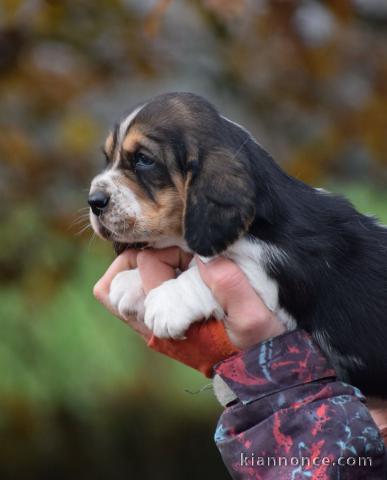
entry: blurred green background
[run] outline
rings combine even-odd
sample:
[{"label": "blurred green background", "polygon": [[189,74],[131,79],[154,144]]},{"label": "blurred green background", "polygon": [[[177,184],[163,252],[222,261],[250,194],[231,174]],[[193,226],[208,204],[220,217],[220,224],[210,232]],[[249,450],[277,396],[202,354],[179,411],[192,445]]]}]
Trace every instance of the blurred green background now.
[{"label": "blurred green background", "polygon": [[130,106],[155,94],[175,90],[194,91],[211,99],[224,114],[247,126],[288,172],[310,183],[344,193],[364,212],[376,214],[387,223],[387,4],[385,0],[276,1],[260,0],[103,0],[97,1],[0,0],[0,328],[0,479],[165,479],[228,478],[211,438],[220,409],[209,390],[196,393],[208,381],[195,372],[147,350],[139,338],[102,309],[92,297],[92,286],[114,257],[109,246],[93,238],[84,215],[89,181],[104,163],[99,149],[110,126]]}]

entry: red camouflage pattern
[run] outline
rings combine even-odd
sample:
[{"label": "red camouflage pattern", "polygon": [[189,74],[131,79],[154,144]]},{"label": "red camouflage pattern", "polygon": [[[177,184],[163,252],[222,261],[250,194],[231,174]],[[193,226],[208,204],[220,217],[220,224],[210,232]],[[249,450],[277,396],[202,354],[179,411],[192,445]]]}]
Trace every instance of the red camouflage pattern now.
[{"label": "red camouflage pattern", "polygon": [[328,480],[387,479],[387,457],[384,444],[379,431],[364,403],[364,397],[357,388],[337,380],[334,369],[306,332],[296,330],[264,342],[219,363],[214,369],[237,396],[237,401],[225,409],[219,420],[214,439],[233,479],[280,480]]}]

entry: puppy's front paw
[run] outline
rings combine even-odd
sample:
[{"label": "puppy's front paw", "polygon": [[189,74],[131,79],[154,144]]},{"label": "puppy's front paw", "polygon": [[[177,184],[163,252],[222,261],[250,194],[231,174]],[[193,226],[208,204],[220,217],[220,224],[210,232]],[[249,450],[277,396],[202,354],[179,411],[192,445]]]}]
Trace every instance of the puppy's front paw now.
[{"label": "puppy's front paw", "polygon": [[109,298],[112,305],[116,308],[120,315],[125,318],[132,315],[136,315],[138,319],[143,319],[144,315],[144,304],[145,294],[143,289],[140,275],[138,269],[133,269],[120,272],[114,277],[110,287]]},{"label": "puppy's front paw", "polygon": [[224,312],[217,302],[208,288],[202,281],[198,272],[190,270],[180,275],[177,279],[173,279],[165,282],[160,286],[152,290],[147,296],[144,303],[145,307],[145,313],[144,322],[153,332],[158,338],[168,338],[183,339],[186,331],[192,323],[206,319],[213,315],[218,319],[224,318]]},{"label": "puppy's front paw", "polygon": [[148,328],[152,330],[155,336],[162,338],[168,338],[183,339],[185,332],[191,324],[196,320],[195,313],[186,301],[182,297],[181,293],[177,287],[176,280],[170,280],[165,282],[160,286],[150,291],[145,300],[145,312],[144,321]]}]

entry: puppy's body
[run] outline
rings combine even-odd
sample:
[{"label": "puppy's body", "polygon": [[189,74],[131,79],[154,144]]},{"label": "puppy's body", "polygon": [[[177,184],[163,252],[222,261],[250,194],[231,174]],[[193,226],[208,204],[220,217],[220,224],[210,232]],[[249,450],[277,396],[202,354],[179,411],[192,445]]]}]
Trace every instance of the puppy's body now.
[{"label": "puppy's body", "polygon": [[[237,262],[266,304],[291,328],[297,325],[308,331],[334,364],[342,378],[361,388],[365,393],[387,398],[387,229],[371,218],[358,213],[346,199],[310,187],[284,173],[245,129],[219,115],[208,102],[194,95],[178,93],[163,95],[136,109],[118,125],[106,143],[107,169],[92,181],[91,196],[104,193],[106,198],[97,205],[92,203],[92,223],[96,231],[104,237],[122,244],[141,242],[156,248],[175,245],[207,257],[222,253]],[[181,336],[192,322],[214,314],[221,320],[223,313],[193,265],[190,269],[141,298],[141,283],[138,275],[127,288],[136,291],[135,300],[145,305],[144,322],[160,336]],[[111,297],[122,313],[141,309],[130,304],[123,277],[112,285]]]}]

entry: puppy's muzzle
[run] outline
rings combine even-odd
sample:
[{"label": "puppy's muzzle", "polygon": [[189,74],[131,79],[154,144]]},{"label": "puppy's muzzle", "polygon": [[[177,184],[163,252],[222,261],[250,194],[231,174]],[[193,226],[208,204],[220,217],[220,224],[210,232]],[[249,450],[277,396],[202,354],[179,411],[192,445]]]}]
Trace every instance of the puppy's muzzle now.
[{"label": "puppy's muzzle", "polygon": [[96,216],[100,216],[109,203],[110,197],[109,195],[102,191],[97,191],[89,195],[88,202],[90,206],[92,211]]}]

